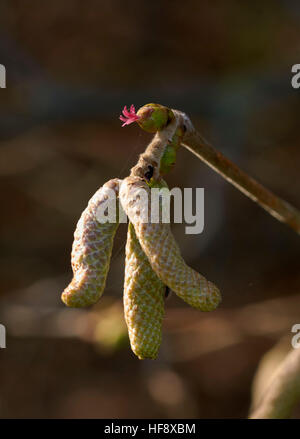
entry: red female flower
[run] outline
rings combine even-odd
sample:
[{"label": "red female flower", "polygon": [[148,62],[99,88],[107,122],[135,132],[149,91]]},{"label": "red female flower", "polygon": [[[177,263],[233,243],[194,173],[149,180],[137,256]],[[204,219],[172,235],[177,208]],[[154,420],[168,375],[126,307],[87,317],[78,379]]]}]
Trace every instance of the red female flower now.
[{"label": "red female flower", "polygon": [[127,109],[127,106],[125,106],[122,112],[124,114],[119,116],[119,119],[124,122],[122,126],[123,127],[132,123],[135,122],[141,118],[136,114],[134,105],[131,105],[129,112]]}]

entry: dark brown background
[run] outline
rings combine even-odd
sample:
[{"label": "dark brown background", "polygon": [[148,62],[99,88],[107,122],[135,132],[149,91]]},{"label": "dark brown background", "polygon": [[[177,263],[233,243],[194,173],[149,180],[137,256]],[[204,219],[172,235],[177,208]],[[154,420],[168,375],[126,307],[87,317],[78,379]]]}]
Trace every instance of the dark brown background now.
[{"label": "dark brown background", "polygon": [[272,190],[299,207],[299,133],[300,91],[291,88],[291,66],[300,62],[299,2],[293,1],[149,1],[37,1],[5,0],[0,4],[0,62],[7,67],[7,88],[0,90],[1,265],[0,322],[7,327],[7,348],[0,350],[0,417],[246,417],[251,399],[251,383],[261,356],[285,336],[289,346],[291,325],[299,322],[299,239],[297,235],[271,217],[185,150],[179,152],[176,167],[168,179],[170,186],[205,188],[205,232],[200,235],[185,235],[183,225],[174,225],[174,231],[187,262],[217,284],[223,293],[223,305],[212,314],[203,314],[191,309],[174,296],[168,301],[161,355],[156,362],[137,360],[130,351],[122,313],[122,291],[126,226],[121,227],[116,239],[112,264],[105,294],[99,304],[90,310],[69,310],[60,302],[60,294],[71,278],[70,252],[75,225],[90,196],[109,178],[124,178],[151,137],[134,126],[122,129],[118,116],[124,105],[158,102],[187,112],[195,124],[223,153]]}]

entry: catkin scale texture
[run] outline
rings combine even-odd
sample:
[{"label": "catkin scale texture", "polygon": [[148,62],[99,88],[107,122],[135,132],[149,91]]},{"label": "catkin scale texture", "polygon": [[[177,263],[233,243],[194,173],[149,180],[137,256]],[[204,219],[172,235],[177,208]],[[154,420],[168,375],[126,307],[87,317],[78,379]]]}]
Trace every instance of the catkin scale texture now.
[{"label": "catkin scale texture", "polygon": [[161,342],[162,334],[162,323],[164,315],[164,300],[165,286],[152,269],[147,257],[143,251],[137,238],[132,224],[129,224],[128,231],[126,249],[124,292],[124,312],[132,350],[137,355],[139,359],[156,359]]},{"label": "catkin scale texture", "polygon": [[[221,300],[221,296],[217,287],[203,276],[188,266],[184,261],[181,255],[179,248],[171,231],[169,223],[152,223],[141,218],[140,212],[146,208],[141,205],[141,198],[131,195],[136,192],[137,188],[145,190],[148,194],[148,199],[150,199],[150,190],[146,182],[140,178],[131,176],[122,181],[119,195],[123,208],[133,225],[138,239],[153,269],[162,282],[177,294],[182,299],[190,305],[203,311],[212,311],[217,307]],[[149,202],[148,207],[148,214],[150,219],[150,211],[151,207]]]},{"label": "catkin scale texture", "polygon": [[118,226],[118,222],[112,223],[100,223],[96,217],[98,209],[102,203],[106,202],[112,189],[118,196],[120,180],[116,179],[112,179],[105,184],[96,192],[90,200],[87,207],[83,212],[77,224],[74,236],[74,240],[72,248],[71,261],[73,272],[73,278],[71,282],[62,294],[62,300],[67,306],[74,307],[81,307],[93,305],[99,300],[104,290],[112,251],[114,237]]}]

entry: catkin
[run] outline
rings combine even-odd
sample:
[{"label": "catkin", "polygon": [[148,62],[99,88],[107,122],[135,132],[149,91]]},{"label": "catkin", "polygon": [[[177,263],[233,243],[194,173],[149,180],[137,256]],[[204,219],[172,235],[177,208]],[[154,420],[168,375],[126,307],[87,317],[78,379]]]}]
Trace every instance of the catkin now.
[{"label": "catkin", "polygon": [[154,360],[157,356],[161,342],[162,334],[162,322],[164,314],[164,296],[166,288],[152,269],[147,257],[143,251],[137,238],[132,224],[129,224],[128,231],[126,249],[125,271],[124,292],[124,308],[125,318],[128,329],[131,347],[134,353],[141,359],[149,358]]},{"label": "catkin", "polygon": [[116,179],[112,179],[105,184],[96,192],[90,200],[87,207],[83,212],[78,222],[74,235],[74,240],[72,248],[71,261],[73,272],[73,278],[71,282],[62,294],[62,300],[67,306],[74,307],[82,307],[89,306],[96,303],[100,298],[104,290],[113,246],[113,241],[118,225],[117,217],[115,223],[101,223],[96,219],[97,209],[106,202],[113,189],[117,197],[121,180]]},{"label": "catkin", "polygon": [[[169,223],[150,223],[150,216],[151,207],[149,202],[147,208],[142,202],[142,198],[136,195],[138,189],[144,189],[147,193],[150,201],[150,189],[145,181],[140,178],[131,176],[126,178],[122,183],[120,187],[120,200],[125,211],[133,225],[138,239],[153,269],[162,282],[177,294],[182,299],[190,305],[203,311],[212,311],[217,307],[221,300],[221,296],[217,287],[203,276],[187,266],[182,257],[179,248],[171,231]],[[141,213],[148,209],[149,218],[147,223]]]}]

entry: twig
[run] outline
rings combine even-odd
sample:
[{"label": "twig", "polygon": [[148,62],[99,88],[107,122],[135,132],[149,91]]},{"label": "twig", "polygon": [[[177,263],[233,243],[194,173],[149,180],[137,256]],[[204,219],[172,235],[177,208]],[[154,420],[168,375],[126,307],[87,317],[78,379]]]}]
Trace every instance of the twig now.
[{"label": "twig", "polygon": [[259,183],[250,177],[229,160],[221,153],[213,148],[194,128],[188,116],[183,113],[187,130],[182,143],[185,147],[189,150],[242,192],[251,199],[257,203],[276,219],[284,223],[300,234],[300,211],[285,201],[278,197]]},{"label": "twig", "polygon": [[259,406],[250,416],[251,419],[259,419],[263,418],[274,419],[281,419],[289,417],[294,407],[300,398],[300,349],[293,349],[281,364],[275,375]]}]

